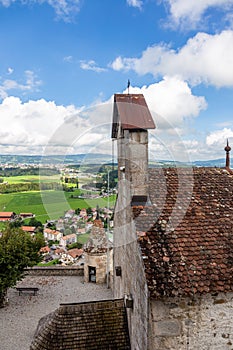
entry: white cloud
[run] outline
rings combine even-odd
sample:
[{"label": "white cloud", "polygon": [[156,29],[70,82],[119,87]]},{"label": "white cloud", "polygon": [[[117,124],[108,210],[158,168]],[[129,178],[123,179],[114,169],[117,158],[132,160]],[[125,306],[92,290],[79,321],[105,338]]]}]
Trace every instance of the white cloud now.
[{"label": "white cloud", "polygon": [[197,85],[201,83],[210,84],[218,87],[229,86],[233,86],[233,72],[232,68],[233,56],[233,30],[227,30],[218,34],[212,35],[204,33],[199,33],[195,36],[187,41],[185,45],[176,51],[164,44],[160,44],[149,47],[143,52],[141,58],[127,58],[117,57],[110,66],[115,70],[133,70],[141,75],[149,73],[153,74],[155,77],[167,75],[179,75],[193,85]]},{"label": "white cloud", "polygon": [[[36,3],[40,4],[47,3],[53,8],[56,14],[56,18],[60,20],[61,19],[65,21],[65,22],[69,22],[73,20],[75,16],[79,11],[80,5],[80,0],[18,0],[24,5],[32,5]],[[8,7],[15,2],[17,1],[15,0],[0,0],[0,4],[5,7]]]},{"label": "white cloud", "polygon": [[80,63],[80,68],[84,70],[89,70],[99,73],[106,71],[106,68],[98,67],[95,61],[94,60],[84,61],[86,60],[81,60]]},{"label": "white cloud", "polygon": [[7,74],[10,75],[14,72],[14,69],[10,67],[7,69]]},{"label": "white cloud", "polygon": [[142,8],[143,2],[142,0],[127,0],[127,4],[130,6],[139,8],[140,9]]},{"label": "white cloud", "polygon": [[10,96],[4,99],[0,105],[1,125],[2,123],[1,132],[1,151],[6,150],[9,148],[18,154],[18,148],[24,149],[24,153],[29,154],[33,149],[37,150],[37,153],[41,153],[43,145],[45,146],[52,134],[60,124],[64,122],[65,118],[69,116],[76,111],[73,106],[64,107],[62,106],[58,106],[53,102],[48,102],[43,99],[35,101],[30,100],[30,101],[24,103],[18,98]]},{"label": "white cloud", "polygon": [[[73,105],[67,106],[58,105],[54,102],[42,99],[34,101],[23,102],[18,98],[10,96],[4,99],[0,105],[1,124],[0,137],[1,141],[0,148],[0,153],[5,154],[64,154],[86,153],[88,159],[88,153],[104,153],[111,154],[111,127],[113,107],[113,97],[104,103],[96,104],[88,108],[77,108]],[[222,145],[207,146],[208,142],[204,143],[196,140],[189,136],[189,140],[183,141],[186,135],[184,127],[184,120],[196,117],[201,110],[205,108],[206,103],[203,97],[194,96],[186,83],[175,77],[171,78],[167,77],[159,83],[140,88],[130,87],[130,93],[143,93],[154,118],[157,128],[150,133],[150,152],[153,159],[167,159],[189,161],[190,157],[197,159],[213,158],[220,149],[220,156],[223,156]],[[224,134],[219,140],[224,143],[227,137],[233,137],[233,131]]]},{"label": "white cloud", "polygon": [[221,10],[231,10],[233,5],[232,0],[197,0],[193,1],[183,0],[164,0],[165,3],[168,3],[172,22],[176,25],[186,26],[189,25],[189,29],[196,26],[198,22],[202,20],[203,16],[207,10],[211,7],[215,7]]},{"label": "white cloud", "polygon": [[186,82],[182,81],[179,77],[165,77],[163,80],[157,83],[149,85],[148,87],[145,86],[140,89],[131,87],[130,89],[130,93],[141,93],[145,96],[149,109],[157,114],[158,121],[154,120],[160,124],[160,128],[164,128],[177,127],[181,125],[185,119],[190,118],[196,117],[199,115],[200,111],[206,109],[207,105],[205,98],[201,96],[197,96],[193,95],[191,90]]},{"label": "white cloud", "polygon": [[[23,73],[25,73],[25,80],[27,80],[23,83],[20,83],[15,80],[11,79],[7,79],[3,80],[4,81],[0,83],[0,98],[2,99],[7,97],[8,96],[8,92],[13,90],[17,90],[24,93],[31,91],[29,92],[38,91],[39,86],[43,83],[41,81],[37,79],[37,77],[34,72],[30,71],[31,70],[27,70]],[[10,74],[14,73],[11,69]]]},{"label": "white cloud", "polygon": [[58,105],[54,102],[42,99],[34,101],[32,100],[23,103],[19,98],[11,96],[4,99],[0,105],[1,125],[0,136],[1,140],[0,149],[0,153],[5,154],[43,154],[47,154],[88,153],[107,153],[111,152],[111,144],[110,135],[112,111],[112,101],[94,106],[88,109],[74,107],[73,105],[67,106]]},{"label": "white cloud", "polygon": [[212,146],[213,145],[221,147],[223,144],[225,148],[227,138],[228,139],[233,138],[233,129],[229,128],[222,128],[224,129],[214,131],[209,134],[206,138],[206,143],[208,146]]},{"label": "white cloud", "polygon": [[73,60],[73,56],[69,55],[71,56],[66,56],[62,59],[66,62],[71,63]]}]

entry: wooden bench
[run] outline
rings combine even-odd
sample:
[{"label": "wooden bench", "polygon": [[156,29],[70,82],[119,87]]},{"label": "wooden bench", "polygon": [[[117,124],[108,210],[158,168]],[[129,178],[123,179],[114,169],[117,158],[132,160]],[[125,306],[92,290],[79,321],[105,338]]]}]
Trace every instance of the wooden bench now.
[{"label": "wooden bench", "polygon": [[23,292],[33,292],[34,295],[36,295],[39,289],[38,287],[17,287],[16,289],[19,293],[20,296],[22,293]]}]

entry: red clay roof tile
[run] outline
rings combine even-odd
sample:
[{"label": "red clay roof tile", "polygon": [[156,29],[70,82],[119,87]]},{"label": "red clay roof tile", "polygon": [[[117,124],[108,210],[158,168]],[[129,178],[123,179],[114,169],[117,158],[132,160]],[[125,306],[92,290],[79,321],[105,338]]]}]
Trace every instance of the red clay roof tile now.
[{"label": "red clay roof tile", "polygon": [[223,169],[209,168],[196,168],[192,169],[182,168],[171,168],[167,169],[152,169],[149,174],[150,180],[150,198],[152,205],[142,208],[133,207],[133,211],[137,230],[146,234],[140,236],[139,242],[143,255],[148,257],[144,260],[145,270],[151,297],[179,295],[184,295],[188,294],[227,291],[233,291],[233,279],[232,275],[233,259],[233,176]]}]

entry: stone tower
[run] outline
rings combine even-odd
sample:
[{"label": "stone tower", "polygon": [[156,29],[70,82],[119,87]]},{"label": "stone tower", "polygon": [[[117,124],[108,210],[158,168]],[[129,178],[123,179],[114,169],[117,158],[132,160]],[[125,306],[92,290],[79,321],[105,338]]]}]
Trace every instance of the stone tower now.
[{"label": "stone tower", "polygon": [[103,224],[101,220],[98,219],[94,221],[93,226],[91,230],[90,236],[87,242],[84,247],[84,256],[85,260],[84,269],[84,281],[87,282],[101,283],[105,283],[107,279],[111,273],[112,267],[112,245],[108,238],[104,228],[103,229]]},{"label": "stone tower", "polygon": [[[144,205],[150,202],[148,195],[148,129],[154,129],[155,125],[143,95],[141,94],[116,94],[114,97],[113,120],[112,127],[112,138],[117,140],[118,168],[118,195],[114,213],[114,276],[114,297],[121,298],[130,292],[127,275],[135,268],[134,261],[135,253],[138,248],[135,235],[134,224],[132,217],[132,207],[136,205]],[[130,263],[124,263],[129,258]]]},{"label": "stone tower", "polygon": [[113,121],[112,128],[112,138],[117,140],[118,166],[118,181],[121,182],[126,180],[126,187],[130,190],[131,204],[137,203],[138,204],[147,202],[148,191],[147,187],[148,183],[148,129],[154,129],[155,125],[152,117],[145,100],[143,94],[115,94],[114,99]]}]

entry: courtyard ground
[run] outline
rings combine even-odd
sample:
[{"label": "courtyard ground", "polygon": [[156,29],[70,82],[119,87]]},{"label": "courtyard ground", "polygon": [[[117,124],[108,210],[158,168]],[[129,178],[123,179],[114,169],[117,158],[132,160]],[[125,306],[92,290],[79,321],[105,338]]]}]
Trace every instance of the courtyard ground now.
[{"label": "courtyard ground", "polygon": [[1,350],[29,350],[31,342],[39,321],[43,317],[58,308],[60,303],[68,303],[81,302],[95,300],[104,300],[113,298],[112,291],[106,288],[106,285],[100,285],[89,283],[83,283],[83,276],[26,276],[23,280],[19,282],[18,286],[35,286],[39,288],[37,295],[30,294],[25,292],[20,295],[16,289],[11,288],[8,292],[9,303],[6,307],[0,309],[0,346]]}]

